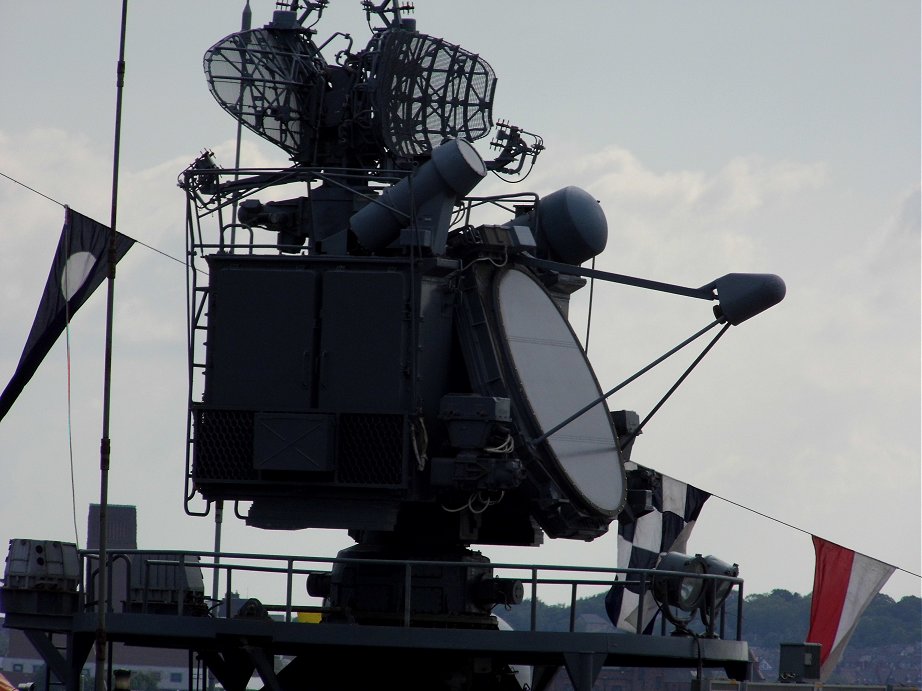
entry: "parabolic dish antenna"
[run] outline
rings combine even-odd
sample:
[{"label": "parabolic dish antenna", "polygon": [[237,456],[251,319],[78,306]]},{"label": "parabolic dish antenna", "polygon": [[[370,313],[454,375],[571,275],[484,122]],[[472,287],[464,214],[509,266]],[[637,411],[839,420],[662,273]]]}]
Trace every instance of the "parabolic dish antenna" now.
[{"label": "parabolic dish antenna", "polygon": [[384,33],[380,43],[374,75],[376,109],[381,122],[384,144],[393,152],[406,156],[426,155],[446,138],[462,138],[472,142],[489,134],[492,124],[492,105],[496,82],[495,74],[489,64],[480,57],[442,39],[414,32],[394,30]]},{"label": "parabolic dish antenna", "polygon": [[[496,309],[507,363],[521,399],[519,407],[530,417],[537,437],[541,435],[593,400],[601,397],[602,392],[584,352],[568,322],[540,283],[523,271],[511,269],[501,272],[497,279],[495,290]],[[602,401],[542,442],[557,467],[553,469],[589,508],[614,516],[621,509],[624,497],[624,475],[617,438],[606,404]]]},{"label": "parabolic dish antenna", "polygon": [[376,33],[364,51],[350,57],[343,66],[328,64],[310,37],[290,17],[261,28],[232,34],[212,46],[204,56],[204,68],[211,92],[220,105],[244,125],[283,149],[302,165],[321,165],[328,154],[339,167],[350,150],[363,160],[376,160],[387,150],[393,156],[407,158],[428,155],[447,138],[462,138],[472,142],[488,135],[493,125],[491,111],[496,81],[494,71],[484,59],[442,39],[401,28]]},{"label": "parabolic dish antenna", "polygon": [[263,28],[232,34],[210,48],[205,54],[204,67],[210,90],[219,104],[247,127],[297,158],[309,151],[314,143],[316,121],[315,88],[319,86],[322,95],[324,61],[314,45],[297,31],[277,31]]}]

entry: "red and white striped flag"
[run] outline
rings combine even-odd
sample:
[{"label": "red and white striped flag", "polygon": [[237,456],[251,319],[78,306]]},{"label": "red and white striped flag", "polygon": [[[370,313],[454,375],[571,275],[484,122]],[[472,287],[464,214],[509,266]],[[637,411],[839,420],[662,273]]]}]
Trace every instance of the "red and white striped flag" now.
[{"label": "red and white striped flag", "polygon": [[814,585],[811,604],[810,626],[806,641],[821,644],[820,662],[820,680],[825,682],[833,672],[866,607],[880,590],[894,571],[894,567],[813,535],[816,558]]}]

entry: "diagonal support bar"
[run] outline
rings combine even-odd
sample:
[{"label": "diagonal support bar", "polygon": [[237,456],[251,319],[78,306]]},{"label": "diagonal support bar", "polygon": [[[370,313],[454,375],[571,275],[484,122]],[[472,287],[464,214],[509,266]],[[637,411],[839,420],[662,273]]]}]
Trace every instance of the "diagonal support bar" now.
[{"label": "diagonal support bar", "polygon": [[203,661],[210,672],[227,691],[245,691],[255,667],[247,656],[239,654],[239,648],[227,649],[220,653],[212,650],[202,650],[198,651],[199,658]]},{"label": "diagonal support bar", "polygon": [[566,670],[576,691],[591,691],[604,664],[605,654],[581,653],[566,653],[564,657]]},{"label": "diagonal support bar", "polygon": [[621,389],[644,374],[651,369],[692,342],[711,329],[721,323],[720,319],[716,320],[699,331],[622,382],[592,401],[582,408],[532,441],[534,445],[540,444],[553,434],[560,430],[591,409],[608,398]]},{"label": "diagonal support bar", "polygon": [[643,428],[647,423],[684,381],[724,334],[730,326],[730,323],[726,323],[723,327],[683,373],[673,385],[634,430],[627,435],[621,442],[620,450],[624,451],[628,446],[641,432]]},{"label": "diagonal support bar", "polygon": [[264,684],[264,691],[282,691],[282,687],[275,672],[272,656],[263,649],[255,646],[246,645],[242,647],[242,651],[252,662],[256,670]]},{"label": "diagonal support bar", "polygon": [[523,252],[518,258],[521,263],[530,266],[567,274],[599,279],[605,281],[700,299],[709,300],[717,299],[714,282],[699,288],[693,288],[598,270],[581,267],[548,260],[539,259]]},{"label": "diagonal support bar", "polygon": [[82,645],[77,645],[73,635],[67,635],[67,642],[66,657],[62,654],[60,649],[54,645],[52,638],[53,634],[28,629],[22,631],[39,654],[57,679],[68,691],[78,691],[80,684],[80,674],[89,652],[92,639],[81,640]]}]

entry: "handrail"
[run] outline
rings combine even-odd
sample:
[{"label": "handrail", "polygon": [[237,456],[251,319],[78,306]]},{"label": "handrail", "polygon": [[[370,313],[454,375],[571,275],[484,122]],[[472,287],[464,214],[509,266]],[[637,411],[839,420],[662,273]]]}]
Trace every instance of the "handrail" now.
[{"label": "handrail", "polygon": [[[152,566],[175,566],[182,569],[193,567],[214,570],[224,574],[225,586],[223,601],[224,618],[232,618],[231,601],[234,580],[247,573],[260,574],[277,574],[282,580],[278,589],[285,594],[282,604],[263,604],[266,610],[283,614],[283,622],[292,622],[296,612],[330,612],[329,608],[295,602],[294,577],[326,572],[339,564],[360,564],[366,566],[393,566],[403,569],[405,600],[400,618],[402,626],[410,626],[412,607],[412,571],[418,567],[437,566],[489,571],[494,575],[501,571],[504,578],[513,577],[531,585],[529,630],[538,631],[538,617],[539,587],[569,586],[568,630],[574,632],[579,589],[604,587],[619,584],[623,587],[639,586],[641,602],[653,578],[673,576],[700,578],[709,588],[716,589],[718,582],[731,583],[737,599],[735,640],[742,640],[743,579],[736,577],[661,570],[500,562],[473,563],[465,561],[368,559],[362,558],[176,550],[135,549],[131,550],[109,550],[108,569],[117,561],[130,561],[131,555],[158,555],[145,564],[144,585],[149,581],[148,572]],[[86,596],[95,572],[89,565],[99,557],[95,550],[79,550],[83,576],[79,588],[86,609],[92,612],[95,606]],[[719,635],[723,638],[725,631],[725,602],[708,613],[707,635],[715,635],[715,623],[719,621]],[[184,613],[184,597],[177,603],[179,615]],[[141,611],[148,611],[146,586]]]}]

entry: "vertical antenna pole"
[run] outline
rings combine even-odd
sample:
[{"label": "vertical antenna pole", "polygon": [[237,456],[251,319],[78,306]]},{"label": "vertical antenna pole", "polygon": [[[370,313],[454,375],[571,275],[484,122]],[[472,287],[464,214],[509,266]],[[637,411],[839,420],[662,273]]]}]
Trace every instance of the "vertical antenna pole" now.
[{"label": "vertical antenna pole", "polygon": [[[214,552],[214,565],[212,577],[212,598],[214,604],[218,602],[220,572],[222,527],[223,521],[223,500],[218,500],[215,505]],[[242,120],[238,119],[236,137],[235,168],[234,181],[239,180],[242,132]],[[241,32],[251,30],[252,15],[249,0],[246,0],[241,16]],[[238,203],[235,197],[232,207],[231,246],[235,246],[236,223]],[[207,691],[213,691],[216,687],[216,678],[209,668],[207,674]],[[243,86],[241,82],[241,89],[238,99],[238,108],[242,108],[243,94]],[[245,55],[241,55],[241,60],[246,60]]]},{"label": "vertical antenna pole", "polygon": [[[241,153],[242,131],[243,124],[241,118],[237,118],[235,165],[234,181],[239,180],[239,174]],[[241,17],[241,32],[247,31],[251,30],[252,13],[250,7],[249,0],[246,0]],[[238,208],[238,202],[235,196],[232,206],[231,231],[231,241],[232,249],[235,245],[237,212]],[[244,91],[243,81],[241,81],[240,92],[238,98],[238,112],[242,112],[242,106]],[[246,62],[246,56],[242,51],[241,58],[241,63]]]},{"label": "vertical antenna pole", "polygon": [[[215,607],[219,601],[219,591],[221,539],[222,535],[223,511],[223,500],[217,500],[215,504],[215,520],[214,547],[215,556],[213,560],[214,564],[212,578],[212,603]],[[209,667],[207,674],[208,686],[207,684],[208,691],[214,691],[216,687],[216,678]]]},{"label": "vertical antenna pole", "polygon": [[[592,319],[593,298],[594,292],[594,283],[595,277],[590,277],[590,287],[588,309],[586,328],[585,344],[584,349],[587,355],[589,351],[589,342]],[[592,269],[595,270],[596,262],[596,257],[593,255],[592,262]]]},{"label": "vertical antenna pole", "polygon": [[117,252],[116,230],[122,99],[125,69],[125,47],[128,0],[122,0],[120,36],[116,86],[117,90],[113,155],[113,164],[108,262],[107,294],[102,432],[100,448],[99,568],[97,605],[98,615],[95,645],[96,653],[95,680],[95,691],[104,691],[107,687],[105,682],[107,649],[106,616],[109,605],[108,596],[107,534],[108,474],[110,462],[109,420],[110,416],[113,314],[115,269]]}]

